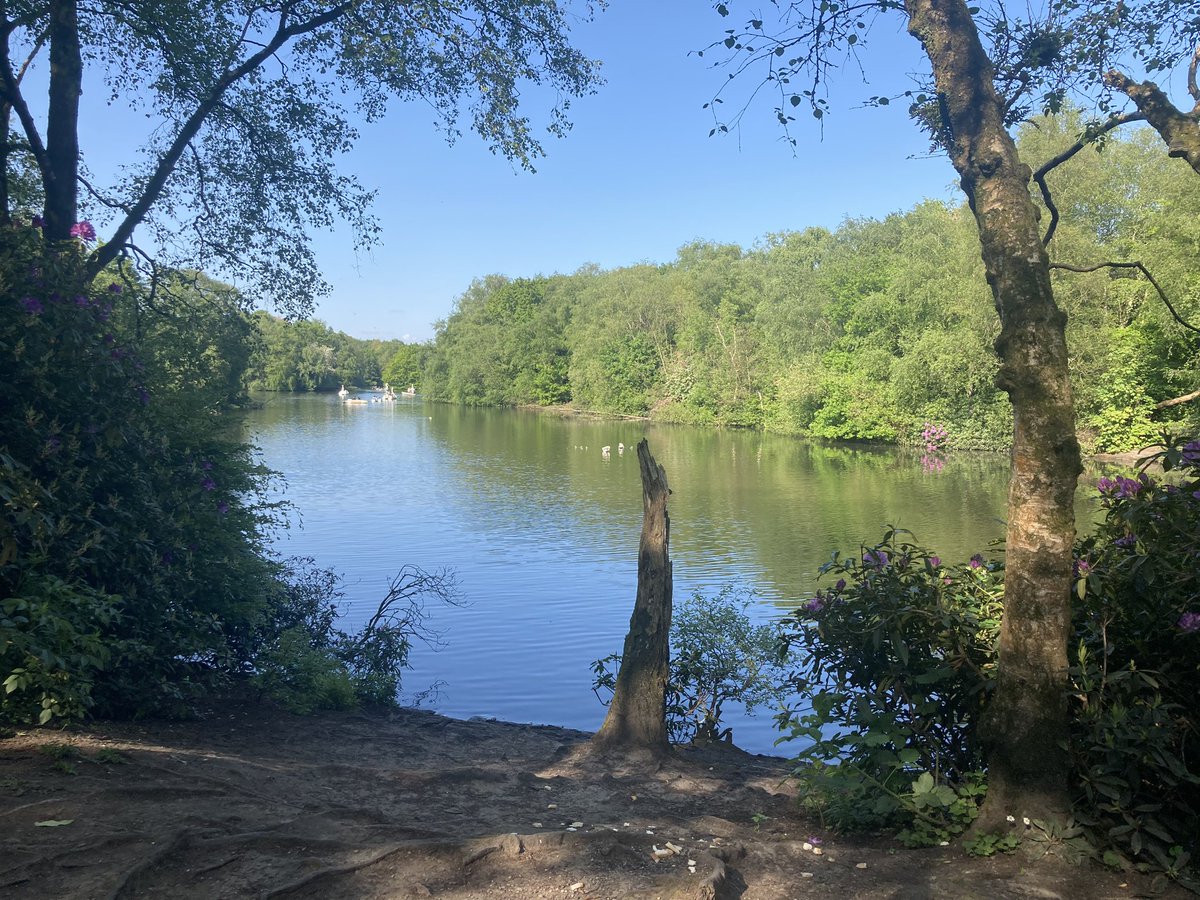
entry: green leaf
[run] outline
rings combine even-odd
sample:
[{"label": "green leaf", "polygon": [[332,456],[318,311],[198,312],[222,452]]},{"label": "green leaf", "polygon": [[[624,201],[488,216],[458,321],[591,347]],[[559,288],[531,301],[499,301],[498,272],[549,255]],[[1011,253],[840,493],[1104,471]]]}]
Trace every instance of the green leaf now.
[{"label": "green leaf", "polygon": [[73,819],[53,819],[40,821],[33,823],[37,827],[59,827],[72,824],[75,820]]}]

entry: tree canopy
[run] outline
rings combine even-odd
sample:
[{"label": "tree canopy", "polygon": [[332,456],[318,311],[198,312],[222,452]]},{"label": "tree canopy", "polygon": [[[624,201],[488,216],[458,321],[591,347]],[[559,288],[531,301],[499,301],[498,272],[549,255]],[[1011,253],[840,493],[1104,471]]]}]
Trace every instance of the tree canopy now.
[{"label": "tree canopy", "polygon": [[[169,267],[187,266],[225,277],[245,277],[248,290],[292,314],[304,314],[323,290],[308,234],[344,218],[363,243],[374,240],[377,228],[368,211],[372,192],[335,167],[357,136],[357,123],[377,121],[393,102],[418,101],[431,111],[434,122],[452,142],[470,128],[495,152],[530,170],[544,151],[539,129],[526,110],[529,96],[549,106],[547,129],[554,136],[566,132],[571,99],[591,92],[599,83],[598,66],[569,43],[571,14],[556,0],[451,3],[386,0],[289,0],[266,4],[234,0],[79,3],[75,0],[3,0],[0,11],[0,216],[9,221],[13,201],[29,194],[23,163],[33,168],[47,241],[70,238],[82,211],[109,230],[86,263],[92,276],[118,257]],[[88,148],[78,145],[80,97],[100,99],[148,115],[153,125],[144,146],[131,156],[116,184],[94,184],[85,174]],[[38,72],[49,68],[46,108],[36,107]]]}]

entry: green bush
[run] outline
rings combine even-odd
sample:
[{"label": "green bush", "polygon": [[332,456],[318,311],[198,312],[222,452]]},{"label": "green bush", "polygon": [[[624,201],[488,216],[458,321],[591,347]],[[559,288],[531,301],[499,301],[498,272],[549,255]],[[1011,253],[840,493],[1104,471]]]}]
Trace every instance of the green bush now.
[{"label": "green bush", "polygon": [[[768,624],[754,625],[746,611],[754,603],[752,593],[727,586],[711,598],[698,591],[672,610],[671,651],[665,709],[668,734],[673,742],[731,740],[731,729],[721,729],[722,714],[726,702],[738,702],[751,714],[759,706],[780,701],[782,672],[777,663],[779,644],[775,628]],[[621,657],[618,653],[593,663],[595,693],[607,704],[615,685]]]},{"label": "green bush", "polygon": [[6,611],[0,622],[0,681],[8,685],[0,717],[27,722],[32,701],[55,717],[75,717],[86,709],[107,716],[186,712],[197,698],[243,671],[250,654],[249,639],[264,615],[276,568],[263,554],[264,534],[274,514],[264,495],[269,472],[256,465],[234,426],[219,413],[230,379],[191,378],[185,360],[139,347],[132,308],[143,302],[133,274],[114,273],[127,283],[89,284],[82,271],[83,250],[76,240],[47,248],[37,227],[14,223],[0,237],[0,438],[0,599]]},{"label": "green bush", "polygon": [[[1163,872],[1200,891],[1200,881],[1189,861],[1195,858],[1200,827],[1200,764],[1194,756],[1200,737],[1196,700],[1200,693],[1200,459],[1200,440],[1183,443],[1167,438],[1164,449],[1135,477],[1102,478],[1098,485],[1105,516],[1095,535],[1080,543],[1075,628],[1073,754],[1079,785],[1076,814],[1093,842],[1104,849],[1109,862]],[[1165,474],[1157,479],[1148,474],[1151,462],[1159,462]]]},{"label": "green bush", "polygon": [[400,569],[374,613],[359,631],[352,634],[340,629],[342,592],[337,574],[314,567],[312,559],[292,559],[283,568],[278,592],[274,598],[270,613],[254,640],[258,651],[252,661],[254,683],[269,697],[295,712],[307,713],[317,709],[342,709],[362,703],[380,706],[395,706],[414,638],[436,644],[438,635],[429,627],[425,601],[430,598],[453,604],[460,603],[456,577],[447,570],[428,572],[411,565]]},{"label": "green bush", "polygon": [[982,793],[982,750],[975,730],[995,674],[994,645],[998,635],[1003,590],[999,566],[977,555],[967,564],[948,566],[929,551],[903,539],[906,533],[891,528],[878,544],[849,559],[836,554],[821,572],[839,577],[834,587],[818,592],[785,621],[785,634],[794,663],[791,679],[798,701],[779,719],[786,739],[805,739],[812,743],[798,755],[796,775],[804,787],[803,802],[829,825],[840,828],[899,827],[908,843],[936,843],[962,831],[972,820]]},{"label": "green bush", "polygon": [[[806,601],[787,621],[797,702],[781,720],[787,738],[812,741],[799,755],[796,775],[806,788],[803,802],[836,828],[895,826],[902,840],[915,844],[946,840],[968,827],[986,790],[977,726],[993,680],[1002,596],[1002,565],[976,557],[964,565],[945,567],[936,556],[889,531],[881,543],[846,561],[837,556],[822,570],[840,577],[835,586]],[[1095,533],[1079,543],[1071,654],[1071,745],[1075,821],[1065,828],[1109,864],[1160,873],[1200,891],[1194,863],[1200,831],[1200,766],[1193,755],[1200,733],[1196,709],[1200,678],[1200,441],[1169,441],[1156,459],[1166,474],[1101,479],[1099,489],[1106,516]],[[969,844],[976,852],[993,852],[1009,845],[978,835]],[[1031,840],[1051,834],[1051,824],[1032,823]]]},{"label": "green bush", "polygon": [[79,718],[92,703],[91,693],[95,681],[113,655],[101,636],[114,619],[119,599],[94,592],[85,585],[70,585],[51,575],[32,576],[17,585],[13,595],[0,600],[0,673],[6,676],[0,686],[0,718],[9,721],[43,725],[52,720]]}]

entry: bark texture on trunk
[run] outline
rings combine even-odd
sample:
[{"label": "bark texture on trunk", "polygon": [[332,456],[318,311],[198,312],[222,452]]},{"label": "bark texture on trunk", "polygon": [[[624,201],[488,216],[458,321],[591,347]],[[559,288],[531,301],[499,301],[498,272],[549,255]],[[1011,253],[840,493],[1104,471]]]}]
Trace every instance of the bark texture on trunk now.
[{"label": "bark texture on trunk", "polygon": [[1113,70],[1105,73],[1104,80],[1107,85],[1125,94],[1132,101],[1148,123],[1158,132],[1168,148],[1168,156],[1183,159],[1200,175],[1200,102],[1190,114],[1180,111],[1154,82],[1135,82],[1119,71]]},{"label": "bark texture on trunk", "polygon": [[637,595],[614,692],[605,721],[590,743],[597,751],[640,751],[660,755],[671,752],[665,721],[665,698],[669,661],[669,635],[672,613],[672,566],[669,556],[669,519],[666,505],[670,492],[664,470],[650,454],[647,442],[644,438],[637,447],[643,491],[644,517],[639,546]]},{"label": "bark texture on trunk", "polygon": [[82,80],[82,63],[78,29],[78,13],[76,0],[54,0],[51,5],[51,17],[49,29],[50,71],[46,140],[47,165],[42,173],[45,195],[44,234],[47,241],[67,240],[77,217],[78,138],[78,114]]},{"label": "bark texture on trunk", "polygon": [[1002,325],[995,347],[1002,363],[997,381],[1013,402],[1015,427],[1009,491],[1004,615],[1000,639],[998,684],[986,711],[982,734],[988,754],[988,796],[977,827],[989,831],[1004,830],[1006,815],[1061,819],[1069,814],[1067,734],[1067,649],[1075,531],[1072,499],[1081,467],[1065,338],[1066,317],[1053,300],[1047,256],[1040,239],[1036,210],[1029,193],[1030,170],[1021,161],[1004,123],[1002,106],[993,86],[993,71],[964,0],[906,0],[910,32],[921,41],[932,64],[950,155],[976,218],[986,272]]}]

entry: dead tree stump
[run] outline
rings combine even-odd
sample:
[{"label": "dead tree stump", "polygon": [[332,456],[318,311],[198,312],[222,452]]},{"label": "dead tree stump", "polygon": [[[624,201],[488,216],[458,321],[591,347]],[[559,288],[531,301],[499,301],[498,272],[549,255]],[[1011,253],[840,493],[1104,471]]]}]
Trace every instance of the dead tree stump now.
[{"label": "dead tree stump", "polygon": [[637,594],[612,700],[604,724],[591,740],[592,749],[602,752],[619,751],[648,751],[658,756],[671,751],[665,724],[665,699],[669,662],[669,636],[672,614],[672,566],[669,556],[669,519],[666,505],[670,492],[664,470],[650,454],[647,442],[644,438],[637,446],[643,490],[644,517],[639,546]]}]

